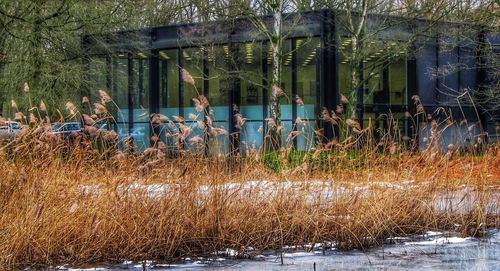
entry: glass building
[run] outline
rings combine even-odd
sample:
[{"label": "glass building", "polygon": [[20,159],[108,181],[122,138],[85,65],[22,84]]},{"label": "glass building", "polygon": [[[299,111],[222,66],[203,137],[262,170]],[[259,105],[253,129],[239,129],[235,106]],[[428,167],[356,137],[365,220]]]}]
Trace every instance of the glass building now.
[{"label": "glass building", "polygon": [[[436,113],[441,108],[459,118],[479,123],[486,130],[496,126],[495,119],[475,111],[473,105],[459,102],[452,94],[464,89],[478,89],[488,80],[486,71],[476,68],[461,69],[439,76],[434,75],[443,67],[460,66],[476,67],[481,60],[477,40],[490,41],[498,46],[499,36],[480,30],[467,32],[468,39],[454,37],[451,33],[462,28],[459,24],[433,23],[427,21],[396,17],[384,18],[374,15],[369,17],[368,30],[376,33],[364,46],[360,63],[353,63],[352,41],[348,31],[343,31],[343,13],[326,10],[288,15],[285,22],[287,37],[282,49],[281,87],[286,94],[281,99],[282,144],[300,149],[311,149],[319,142],[340,136],[338,129],[321,119],[322,110],[334,111],[341,102],[342,95],[357,97],[356,115],[361,125],[374,127],[378,131],[397,129],[400,135],[425,137],[425,132],[418,128],[415,120],[407,117],[416,113],[415,94],[428,113]],[[96,96],[96,89],[107,89],[117,106],[111,110],[116,121],[114,127],[122,137],[131,135],[138,148],[143,149],[151,144],[151,137],[155,132],[169,147],[177,144],[169,135],[178,131],[175,121],[183,120],[192,130],[191,138],[197,135],[203,138],[203,129],[196,123],[208,121],[205,117],[208,113],[213,126],[222,128],[228,132],[218,135],[217,145],[210,148],[217,153],[237,150],[258,149],[262,147],[270,114],[272,59],[270,42],[246,19],[235,19],[230,21],[175,25],[125,32],[86,36],[82,42],[88,56],[89,86],[81,95]],[[151,113],[160,113],[174,120],[153,131],[150,121]],[[209,111],[196,111],[196,99],[201,95],[206,96],[210,104]],[[358,78],[358,86],[353,86],[352,69],[357,67],[363,71]],[[194,80],[194,85],[183,82],[182,69],[188,71]],[[235,116],[239,112],[246,120],[241,128]],[[272,18],[262,18],[270,27]],[[379,29],[382,20],[385,26]]]}]

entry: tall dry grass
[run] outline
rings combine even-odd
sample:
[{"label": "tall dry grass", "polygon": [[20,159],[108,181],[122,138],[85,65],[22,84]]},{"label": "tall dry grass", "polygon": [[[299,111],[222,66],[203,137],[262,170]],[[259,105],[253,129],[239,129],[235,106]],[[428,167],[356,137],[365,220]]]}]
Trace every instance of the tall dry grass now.
[{"label": "tall dry grass", "polygon": [[[111,263],[123,260],[138,260],[175,261],[188,256],[211,256],[214,252],[232,248],[250,257],[255,250],[280,249],[286,245],[301,245],[330,242],[340,249],[365,248],[383,244],[387,238],[431,230],[455,230],[467,235],[481,235],[487,227],[500,227],[499,189],[500,163],[498,149],[493,149],[480,157],[438,157],[430,161],[423,155],[411,155],[400,157],[380,157],[362,162],[337,154],[329,171],[314,170],[314,163],[299,169],[286,169],[277,173],[256,162],[244,162],[239,171],[231,171],[225,159],[207,159],[192,157],[164,161],[145,172],[142,168],[148,159],[141,156],[127,156],[113,160],[87,158],[83,155],[73,154],[60,158],[19,160],[3,156],[0,160],[0,166],[3,177],[0,186],[0,265],[10,269],[19,269],[27,266],[41,268],[65,263],[77,266],[99,263]],[[256,185],[246,185],[253,180],[270,180]],[[451,198],[458,199],[448,205],[438,202]],[[319,186],[311,180],[325,180]]]},{"label": "tall dry grass", "polygon": [[[113,103],[111,97],[101,94],[102,102],[95,105],[95,116],[80,112],[76,106],[68,104],[69,118],[81,118],[86,125],[83,132],[67,138],[53,135],[50,131],[51,120],[45,116],[46,108],[38,112],[28,128],[15,140],[2,147],[0,154],[0,265],[6,269],[41,268],[63,264],[78,266],[112,263],[124,260],[151,260],[165,262],[176,261],[188,256],[213,256],[215,252],[231,248],[240,252],[239,257],[250,257],[265,249],[280,251],[286,245],[306,246],[320,242],[343,249],[366,248],[384,244],[388,238],[432,230],[454,230],[466,235],[482,235],[488,227],[500,227],[500,149],[498,145],[490,147],[479,155],[464,155],[459,149],[442,153],[436,145],[439,131],[431,132],[429,148],[423,151],[406,150],[390,136],[376,143],[369,129],[361,130],[354,120],[347,121],[337,117],[333,121],[348,128],[351,134],[341,141],[322,144],[297,161],[291,161],[292,149],[284,148],[276,153],[281,160],[278,170],[269,167],[262,152],[253,152],[246,155],[221,156],[183,151],[189,137],[189,124],[180,119],[172,123],[179,126],[177,155],[169,158],[167,149],[159,140],[143,153],[135,153],[120,143],[116,132],[92,129],[99,118],[112,121],[105,104]],[[169,118],[154,114],[152,122],[171,122]],[[205,118],[204,127],[207,133],[215,132]],[[208,102],[200,102],[200,113],[207,110]],[[84,107],[91,103],[86,99]]]}]

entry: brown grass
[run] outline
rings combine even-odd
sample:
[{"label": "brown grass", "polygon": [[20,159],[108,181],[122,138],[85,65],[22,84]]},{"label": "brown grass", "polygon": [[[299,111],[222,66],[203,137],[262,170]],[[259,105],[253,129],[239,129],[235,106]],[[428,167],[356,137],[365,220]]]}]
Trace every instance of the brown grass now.
[{"label": "brown grass", "polygon": [[[271,170],[261,148],[245,155],[218,156],[204,150],[204,141],[199,146],[199,152],[188,152],[184,147],[193,137],[191,127],[181,117],[174,117],[175,123],[166,116],[156,114],[150,115],[153,126],[169,123],[178,127],[174,157],[166,145],[153,136],[154,146],[141,154],[130,152],[128,141],[122,144],[126,151],[119,151],[116,132],[96,129],[95,122],[113,123],[114,119],[106,106],[114,103],[106,92],[100,91],[101,103],[96,103],[93,113],[88,97],[84,99],[82,112],[72,104],[68,108],[70,119],[81,120],[85,123],[84,132],[65,140],[51,134],[47,109],[42,105],[30,122],[31,127],[15,140],[0,149],[0,266],[6,269],[41,268],[63,264],[78,266],[112,263],[124,260],[172,262],[190,256],[213,256],[214,252],[230,248],[240,251],[240,257],[250,257],[256,252],[268,249],[280,250],[287,245],[304,246],[316,243],[332,244],[339,249],[367,248],[384,244],[388,238],[433,230],[454,230],[466,235],[481,236],[487,227],[500,227],[500,149],[497,144],[484,151],[480,142],[469,151],[449,146],[447,152],[440,153],[438,123],[434,121],[425,124],[429,127],[429,147],[424,151],[410,152],[405,147],[415,147],[417,138],[403,139],[398,131],[387,132],[379,141],[375,141],[374,131],[369,127],[362,130],[356,120],[346,120],[327,110],[322,118],[346,130],[342,141],[333,140],[319,144],[301,160],[293,162],[287,158],[294,154],[288,143],[276,154],[280,164],[278,170]],[[212,119],[208,117],[197,122],[205,133],[203,140],[228,134],[225,130],[212,126]],[[199,96],[197,112],[209,116],[207,99]],[[148,191],[154,186],[162,188],[154,192]],[[60,121],[64,120],[62,113],[57,111]],[[246,119],[240,115],[241,127]],[[454,122],[448,117],[444,122]]]},{"label": "brown grass", "polygon": [[[216,251],[232,248],[251,257],[250,247],[260,250],[281,248],[285,245],[305,245],[313,243],[332,242],[340,249],[367,248],[383,244],[388,237],[422,232],[428,230],[457,230],[465,235],[480,235],[487,226],[499,227],[500,153],[495,146],[482,156],[458,156],[442,155],[431,158],[426,153],[379,156],[366,155],[357,159],[349,159],[347,151],[329,151],[328,162],[308,162],[294,168],[286,168],[276,173],[266,168],[260,160],[249,158],[235,162],[225,158],[185,157],[158,161],[141,155],[120,156],[108,159],[78,147],[62,150],[59,144],[53,151],[42,154],[31,153],[27,147],[24,154],[5,152],[0,159],[0,168],[3,176],[0,185],[0,265],[7,268],[44,267],[65,263],[78,266],[96,263],[111,263],[123,260],[138,260],[175,261],[187,256],[209,256]],[[435,199],[450,194],[460,198],[459,202],[468,202],[463,209],[436,208]],[[170,188],[153,195],[149,194],[137,184],[165,184]],[[243,184],[253,180],[271,180],[271,188],[262,185],[251,188]],[[321,187],[303,180],[324,180]],[[223,189],[226,183],[242,183],[231,189]],[[327,197],[320,192],[329,190],[335,191],[334,196]],[[204,193],[199,190],[201,184],[207,189]],[[293,190],[286,181],[295,182]],[[154,160],[154,165],[144,166]],[[400,180],[415,180],[406,183]],[[20,152],[26,147],[18,147]]]}]

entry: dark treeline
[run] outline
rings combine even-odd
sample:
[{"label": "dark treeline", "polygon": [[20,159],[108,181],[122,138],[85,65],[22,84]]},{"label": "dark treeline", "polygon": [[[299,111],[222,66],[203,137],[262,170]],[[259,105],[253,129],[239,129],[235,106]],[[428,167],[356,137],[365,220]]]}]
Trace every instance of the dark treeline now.
[{"label": "dark treeline", "polygon": [[[81,40],[83,35],[89,34],[133,29],[184,22],[200,22],[240,17],[258,16],[272,13],[276,6],[281,6],[281,12],[291,12],[327,8],[361,12],[365,10],[376,13],[420,17],[424,18],[467,21],[471,23],[498,27],[499,2],[492,0],[424,0],[420,1],[410,0],[285,0],[143,0],[136,1],[120,0],[101,1],[97,0],[22,0],[18,1],[0,0],[0,107],[4,117],[12,117],[11,103],[13,99],[21,109],[28,110],[28,97],[21,94],[23,82],[29,82],[31,88],[30,92],[32,101],[43,100],[50,112],[62,107],[67,100],[79,100],[80,89],[86,84],[82,64]],[[358,28],[351,25],[353,31]]]}]

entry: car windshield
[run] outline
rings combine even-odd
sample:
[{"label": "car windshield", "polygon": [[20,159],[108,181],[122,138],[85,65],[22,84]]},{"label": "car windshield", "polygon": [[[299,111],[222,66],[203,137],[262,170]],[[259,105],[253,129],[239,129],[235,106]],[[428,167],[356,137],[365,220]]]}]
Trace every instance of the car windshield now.
[{"label": "car windshield", "polygon": [[66,131],[76,131],[80,130],[80,124],[78,123],[68,123],[65,125],[64,126],[63,130]]},{"label": "car windshield", "polygon": [[53,124],[52,127],[53,132],[54,131],[58,131],[61,127],[63,125],[59,124]]},{"label": "car windshield", "polygon": [[52,125],[52,130],[55,131],[63,132],[74,131],[78,131],[82,128],[81,127],[79,123],[64,123],[62,124],[56,124]]},{"label": "car windshield", "polygon": [[19,123],[14,122],[12,123],[11,124],[12,129],[20,129],[20,127]]}]

